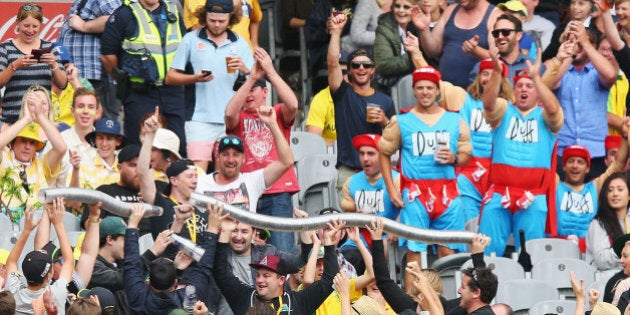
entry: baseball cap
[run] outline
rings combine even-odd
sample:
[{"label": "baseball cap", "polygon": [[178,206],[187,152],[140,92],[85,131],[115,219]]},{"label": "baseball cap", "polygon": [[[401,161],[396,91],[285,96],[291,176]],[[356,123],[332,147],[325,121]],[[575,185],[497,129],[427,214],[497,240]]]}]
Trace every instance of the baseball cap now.
[{"label": "baseball cap", "polygon": [[73,59],[66,47],[58,43],[54,43],[55,48],[58,49],[60,62],[63,64],[70,63],[74,62],[73,61]]},{"label": "baseball cap", "polygon": [[572,145],[564,149],[562,157],[563,166],[567,162],[570,157],[580,157],[586,160],[588,166],[590,167],[590,158],[591,160],[590,154],[587,148],[583,146],[579,145]]},{"label": "baseball cap", "polygon": [[264,88],[267,87],[267,82],[265,78],[264,77],[259,79],[253,84],[253,87],[260,87]]},{"label": "baseball cap", "polygon": [[42,247],[42,249],[50,255],[53,263],[58,260],[61,255],[61,251],[51,242],[53,241],[49,241],[47,244]]},{"label": "baseball cap", "polygon": [[195,167],[194,163],[191,161],[186,159],[182,159],[172,163],[169,166],[166,170],[166,174],[168,178],[172,177],[177,176],[183,172],[188,169],[194,169]]},{"label": "baseball cap", "polygon": [[118,154],[118,163],[121,163],[126,162],[138,157],[141,149],[141,147],[135,144],[128,144],[121,149]]},{"label": "baseball cap", "polygon": [[369,146],[374,148],[378,150],[379,149],[378,145],[379,139],[380,141],[381,136],[377,134],[362,134],[356,136],[352,138],[352,143],[354,147],[357,151],[363,146]]},{"label": "baseball cap", "polygon": [[155,135],[152,145],[154,147],[161,150],[166,150],[177,156],[178,159],[182,159],[181,155],[179,154],[180,140],[178,136],[172,131],[164,128],[158,128]]},{"label": "baseball cap", "polygon": [[265,268],[273,271],[277,273],[282,275],[285,274],[282,270],[280,257],[275,255],[265,255],[259,262],[255,263],[251,263],[250,266],[257,269],[261,268]]},{"label": "baseball cap", "polygon": [[111,291],[105,288],[101,287],[96,287],[89,289],[83,289],[78,292],[78,297],[83,298],[89,298],[92,296],[97,296],[102,311],[111,310],[115,310],[117,307],[116,299]]},{"label": "baseball cap", "polygon": [[511,0],[504,3],[501,3],[497,5],[498,8],[505,11],[506,10],[522,14],[526,17],[528,16],[528,11],[524,4],[521,1],[517,0]]},{"label": "baseball cap", "polygon": [[609,150],[614,148],[618,149],[619,148],[621,144],[622,138],[620,135],[607,135],[605,139],[605,151],[609,151]]},{"label": "baseball cap", "polygon": [[374,59],[372,55],[365,49],[359,48],[361,49],[357,49],[348,55],[346,59],[346,64],[349,65],[351,64],[353,59],[360,56],[365,56],[369,58],[373,63],[374,61]]},{"label": "baseball cap", "polygon": [[42,282],[51,270],[52,263],[52,259],[50,255],[43,250],[34,250],[27,254],[24,259],[22,263],[22,270],[28,284],[32,285],[42,283]]},{"label": "baseball cap", "polygon": [[441,76],[440,72],[436,69],[430,66],[424,66],[426,67],[421,67],[413,71],[412,78],[413,82],[412,85],[415,85],[415,83],[421,80],[428,80],[432,82],[433,82],[439,86],[439,81],[441,80]]},{"label": "baseball cap", "polygon": [[108,236],[112,236],[125,235],[127,227],[125,223],[122,218],[115,216],[108,216],[102,220],[100,224],[99,229],[100,238],[102,239]]},{"label": "baseball cap", "polygon": [[46,141],[41,138],[40,133],[40,126],[35,123],[31,123],[25,127],[20,131],[16,137],[16,138],[19,137],[36,141],[38,144],[36,148],[36,152],[41,150],[45,147]]},{"label": "baseball cap", "polygon": [[91,146],[96,147],[95,140],[96,134],[99,133],[111,135],[120,136],[122,139],[121,144],[115,149],[119,149],[126,144],[126,138],[122,135],[120,123],[116,119],[104,118],[95,123],[95,130],[89,133],[85,137],[85,139]]},{"label": "baseball cap", "polygon": [[234,5],[232,0],[207,0],[205,6],[207,12],[218,13],[230,13],[235,10],[234,9]]},{"label": "baseball cap", "polygon": [[219,144],[218,151],[221,152],[225,149],[229,148],[233,148],[242,153],[244,152],[244,148],[242,140],[240,138],[236,136],[230,135],[231,136],[226,136],[222,138],[219,140]]},{"label": "baseball cap", "polygon": [[[493,69],[494,65],[491,58],[487,58],[487,59],[482,60],[479,65],[479,69],[478,71],[480,74],[483,70],[488,69]],[[502,71],[501,73],[503,77],[507,77],[508,75],[508,69],[505,63],[501,60],[500,61],[502,65]]]}]

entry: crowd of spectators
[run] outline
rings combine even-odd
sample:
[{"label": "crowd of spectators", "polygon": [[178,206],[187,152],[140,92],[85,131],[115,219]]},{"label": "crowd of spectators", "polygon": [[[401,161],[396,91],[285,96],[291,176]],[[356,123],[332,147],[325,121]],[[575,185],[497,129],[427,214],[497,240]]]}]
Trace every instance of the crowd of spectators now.
[{"label": "crowd of spectators", "polygon": [[[580,315],[588,303],[594,314],[621,314],[629,311],[630,283],[630,186],[627,178],[630,123],[627,112],[630,60],[630,0],[578,0],[560,4],[563,22],[547,20],[539,15],[548,4],[534,0],[484,1],[343,0],[283,1],[282,16],[285,48],[296,48],[301,28],[305,31],[310,73],[326,72],[328,87],[311,92],[305,130],[322,136],[328,145],[334,145],[338,207],[310,213],[299,209],[291,197],[301,190],[289,141],[302,107],[286,78],[260,43],[258,31],[263,18],[259,0],[154,1],[78,0],[72,6],[56,43],[40,39],[44,10],[36,3],[23,3],[16,16],[16,37],[0,44],[0,84],[3,88],[0,141],[0,209],[15,237],[10,248],[0,249],[0,314],[414,314],[511,314],[510,305],[492,303],[500,284],[496,274],[484,263],[484,255],[508,256],[534,238],[561,238],[573,241],[601,280],[608,280],[602,303],[575,277],[570,278]],[[369,225],[350,228],[343,220],[331,219],[324,229],[293,232],[273,231],[233,219],[223,203],[251,212],[300,222],[310,216],[354,212],[372,216]],[[470,250],[474,267],[462,270],[458,300],[446,300],[436,270],[421,269],[423,253],[440,258]],[[57,198],[45,204],[37,198],[43,189],[67,187],[96,190],[129,205],[130,212],[122,217],[102,206]],[[383,232],[385,220],[396,220],[412,228],[467,231],[474,235],[469,244],[432,244]],[[406,253],[405,275],[399,284],[389,277],[388,256],[399,249]],[[223,201],[200,208],[193,203],[195,192]],[[390,93],[409,88],[416,99],[402,101]],[[164,209],[161,216],[149,216],[146,203]],[[196,250],[175,242],[176,236],[189,240]],[[78,231],[72,231],[67,216],[78,222]],[[269,106],[272,90],[281,103]],[[396,84],[409,75],[410,87]]]}]

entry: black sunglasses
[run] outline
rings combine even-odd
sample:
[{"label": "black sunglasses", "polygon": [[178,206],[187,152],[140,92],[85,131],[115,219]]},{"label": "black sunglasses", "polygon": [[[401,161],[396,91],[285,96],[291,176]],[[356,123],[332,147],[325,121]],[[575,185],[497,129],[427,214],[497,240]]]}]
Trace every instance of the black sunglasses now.
[{"label": "black sunglasses", "polygon": [[26,11],[37,10],[35,11],[41,12],[42,10],[42,9],[39,5],[33,4],[24,4],[21,8],[21,10]]},{"label": "black sunglasses", "polygon": [[259,231],[256,231],[256,236],[257,236],[262,240],[267,240],[267,234],[263,232]]},{"label": "black sunglasses", "polygon": [[30,189],[29,187],[27,175],[25,170],[22,170],[19,172],[19,176],[22,181],[22,186],[27,193],[28,194],[30,194]]},{"label": "black sunglasses", "polygon": [[374,63],[370,61],[366,61],[362,62],[352,62],[351,65],[352,69],[359,69],[362,65],[364,68],[365,69],[370,69],[374,67]]},{"label": "black sunglasses", "polygon": [[498,38],[500,34],[505,37],[509,36],[509,35],[516,30],[513,29],[496,29],[491,32],[493,37],[496,38]]}]

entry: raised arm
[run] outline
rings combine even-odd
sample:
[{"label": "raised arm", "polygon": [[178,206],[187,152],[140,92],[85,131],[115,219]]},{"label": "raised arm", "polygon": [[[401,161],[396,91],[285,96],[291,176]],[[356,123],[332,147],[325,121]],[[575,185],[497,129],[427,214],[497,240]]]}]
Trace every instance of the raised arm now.
[{"label": "raised arm", "polygon": [[609,8],[604,9],[602,6],[601,0],[594,0],[595,5],[599,8],[601,13],[600,17],[602,20],[606,37],[610,43],[613,50],[620,50],[626,45],[619,33],[617,29],[611,13]]},{"label": "raised arm", "polygon": [[275,69],[270,56],[263,48],[257,48],[254,53],[254,57],[265,73],[272,86],[278,94],[279,99],[283,103],[282,112],[285,125],[292,124],[298,111],[298,100],[295,94],[291,88],[282,78]]},{"label": "raised arm", "polygon": [[543,80],[540,75],[541,59],[542,51],[538,48],[536,61],[533,65],[529,60],[526,60],[529,70],[529,74],[533,81],[540,98],[540,102],[543,108],[543,118],[547,127],[553,133],[557,133],[563,125],[563,112],[558,100],[555,95]]},{"label": "raised arm", "polygon": [[623,172],[628,158],[628,152],[629,148],[628,143],[628,136],[630,128],[630,117],[624,117],[621,124],[620,123],[621,129],[622,140],[619,148],[615,156],[615,160],[608,166],[605,172],[594,180],[596,187],[597,193],[599,194],[603,184],[608,177],[613,174],[619,172]]},{"label": "raised arm", "polygon": [[154,204],[155,200],[155,196],[157,191],[153,176],[150,170],[150,163],[152,146],[156,132],[159,127],[158,119],[159,115],[159,107],[156,105],[154,114],[146,120],[145,119],[144,125],[146,132],[142,144],[138,159],[136,171],[140,182],[140,192],[143,198],[143,201],[150,204]]},{"label": "raised arm", "polygon": [[9,256],[7,258],[6,264],[5,266],[7,274],[18,271],[18,265],[17,267],[18,260],[22,252],[26,242],[29,236],[33,229],[37,227],[41,219],[37,220],[34,220],[34,211],[32,211],[28,205],[24,213],[24,226],[20,235],[16,243],[10,252]]},{"label": "raised arm", "polygon": [[429,29],[430,17],[430,13],[425,13],[418,7],[413,7],[411,13],[412,21],[416,27],[420,32],[420,42],[422,46],[422,50],[432,57],[436,58],[441,55],[443,47],[443,35],[446,22],[452,13],[455,6],[455,4],[449,6],[438,20],[433,28],[434,29]]},{"label": "raised arm", "polygon": [[102,202],[97,202],[99,203],[89,205],[90,209],[90,214],[86,223],[87,225],[86,233],[81,247],[82,251],[75,269],[85,284],[90,283],[96,259],[98,255],[99,243],[100,217]]},{"label": "raised arm", "polygon": [[63,198],[57,198],[52,201],[54,202],[44,205],[49,216],[57,235],[62,257],[64,261],[59,277],[61,279],[65,279],[68,283],[72,281],[72,273],[74,269],[74,263],[73,252],[64,225],[63,220],[65,209]]},{"label": "raised arm", "polygon": [[502,77],[502,65],[499,59],[498,48],[494,47],[490,49],[490,54],[493,64],[493,71],[489,81],[484,88],[482,100],[483,100],[484,114],[487,122],[494,128],[498,127],[506,108],[507,104],[506,100],[499,98],[499,94]]},{"label": "raised arm", "polygon": [[331,17],[327,22],[330,30],[330,40],[327,53],[328,77],[328,82],[330,89],[332,95],[339,89],[343,80],[342,70],[339,62],[341,39],[341,34],[347,21],[347,16],[344,14],[340,14]]},{"label": "raised arm", "polygon": [[40,99],[39,105],[32,106],[28,104],[28,109],[34,122],[39,124],[52,146],[52,150],[46,153],[46,158],[49,168],[53,174],[59,172],[61,168],[61,161],[67,150],[67,146],[60,134],[59,131],[52,121],[50,121],[48,113],[43,110],[43,107],[47,102],[49,110],[51,107],[48,99]]},{"label": "raised arm", "polygon": [[598,73],[599,81],[602,86],[609,87],[614,84],[618,76],[619,70],[599,52],[594,44],[590,41],[588,32],[582,23],[575,23],[571,22],[570,27],[571,33],[575,34],[578,42],[587,55],[590,61]]},{"label": "raised arm", "polygon": [[273,136],[278,154],[279,159],[271,163],[264,168],[263,173],[266,187],[270,186],[286,172],[289,168],[293,166],[294,161],[292,152],[288,143],[284,136],[280,127],[277,122],[276,113],[273,107],[264,106],[257,109],[259,117],[260,117],[271,132]]},{"label": "raised arm", "polygon": [[365,264],[366,268],[366,273],[357,277],[355,284],[355,288],[358,290],[365,288],[370,283],[374,280],[373,258],[369,251],[361,240],[358,227],[352,227],[348,229],[348,237],[356,244],[358,249]]}]

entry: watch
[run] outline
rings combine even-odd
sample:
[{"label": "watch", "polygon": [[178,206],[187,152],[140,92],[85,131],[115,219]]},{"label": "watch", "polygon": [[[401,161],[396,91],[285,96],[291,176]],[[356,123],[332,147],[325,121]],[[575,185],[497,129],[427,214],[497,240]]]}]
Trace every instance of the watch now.
[{"label": "watch", "polygon": [[454,158],[453,165],[457,165],[459,160],[458,161],[458,156],[456,155],[454,155]]}]

